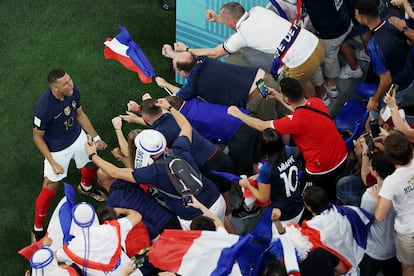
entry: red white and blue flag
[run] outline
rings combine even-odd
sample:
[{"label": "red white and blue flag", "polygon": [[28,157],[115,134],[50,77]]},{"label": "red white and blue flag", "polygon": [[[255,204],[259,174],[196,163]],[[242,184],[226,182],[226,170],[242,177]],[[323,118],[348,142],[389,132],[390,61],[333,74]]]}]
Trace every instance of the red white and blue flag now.
[{"label": "red white and blue flag", "polygon": [[253,237],[249,235],[244,237],[221,232],[211,231],[165,230],[151,247],[149,254],[149,262],[159,269],[170,271],[182,275],[242,275],[239,266],[235,261],[241,253],[250,243]]},{"label": "red white and blue flag", "polygon": [[315,216],[310,220],[302,222],[302,234],[308,237],[314,248],[321,247],[329,251],[340,258],[340,259],[349,269],[357,267],[363,256],[365,251],[369,230],[374,219],[372,215],[360,208],[351,206],[333,206],[319,215]]},{"label": "red white and blue flag", "polygon": [[153,78],[155,78],[155,72],[152,66],[143,52],[139,46],[135,42],[131,37],[127,29],[123,26],[119,25],[121,32],[114,38],[107,38],[104,44],[104,55],[106,59],[112,59],[116,60],[122,64],[126,68],[137,73],[142,83],[147,84],[151,83]]}]

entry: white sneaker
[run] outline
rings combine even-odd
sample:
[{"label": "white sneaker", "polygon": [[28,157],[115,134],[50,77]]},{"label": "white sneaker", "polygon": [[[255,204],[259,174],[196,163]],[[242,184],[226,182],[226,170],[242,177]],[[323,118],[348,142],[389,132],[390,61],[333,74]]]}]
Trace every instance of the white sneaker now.
[{"label": "white sneaker", "polygon": [[357,78],[361,78],[363,75],[364,74],[359,65],[357,68],[358,69],[352,70],[348,64],[343,67],[342,67],[339,75],[338,78],[343,79]]},{"label": "white sneaker", "polygon": [[326,85],[326,84],[325,82],[324,87],[328,95],[333,98],[337,98],[339,94],[339,93],[336,86],[331,87]]},{"label": "white sneaker", "polygon": [[358,49],[360,50],[356,50],[355,53],[356,59],[359,60],[363,61],[370,62],[370,58],[367,54],[365,50],[366,49]]},{"label": "white sneaker", "polygon": [[328,95],[327,93],[323,98],[324,99],[322,99],[324,103],[327,107],[331,104],[331,100]]}]

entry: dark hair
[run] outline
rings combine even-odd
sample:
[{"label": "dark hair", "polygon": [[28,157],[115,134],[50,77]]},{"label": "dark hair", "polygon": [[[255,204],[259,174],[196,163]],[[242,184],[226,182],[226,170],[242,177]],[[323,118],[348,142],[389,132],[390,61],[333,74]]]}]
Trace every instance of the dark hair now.
[{"label": "dark hair", "polygon": [[396,165],[405,165],[409,163],[413,158],[413,153],[411,144],[405,135],[398,131],[394,131],[385,139],[384,146],[384,152],[391,162]]},{"label": "dark hair", "polygon": [[190,72],[194,67],[197,63],[197,57],[193,54],[191,54],[191,59],[188,61],[179,61],[181,62],[176,61],[176,67],[178,70],[182,70],[188,72]]},{"label": "dark hair", "polygon": [[57,79],[59,79],[63,77],[66,73],[64,70],[58,69],[54,69],[48,73],[48,75],[47,79],[49,84],[51,84],[57,81]]},{"label": "dark hair", "polygon": [[190,229],[193,230],[199,230],[216,231],[216,227],[213,220],[211,218],[201,215],[199,215],[193,219],[190,225]]},{"label": "dark hair", "polygon": [[370,18],[375,18],[379,17],[379,10],[377,5],[375,1],[373,0],[361,0],[357,2],[355,6],[355,9],[358,10],[359,14]]},{"label": "dark hair", "polygon": [[162,111],[161,107],[155,105],[155,104],[157,100],[155,99],[145,99],[147,100],[143,100],[141,104],[141,114],[145,114],[151,116],[156,116],[162,113]]},{"label": "dark hair", "polygon": [[225,4],[219,9],[222,10],[223,10],[223,15],[227,18],[232,18],[239,19],[244,15],[245,11],[245,10],[241,5],[240,3],[236,2],[230,2]]},{"label": "dark hair", "polygon": [[107,206],[103,206],[98,209],[97,209],[96,213],[100,224],[104,224],[102,223],[108,220],[116,220],[118,217],[113,207]]},{"label": "dark hair", "polygon": [[184,101],[181,97],[175,96],[167,96],[165,99],[169,102],[171,106],[172,106],[176,109],[179,110],[182,106],[184,102]]},{"label": "dark hair", "polygon": [[261,141],[259,146],[262,159],[263,158],[268,158],[270,163],[273,165],[277,164],[280,159],[286,159],[285,146],[282,140],[280,135],[277,131],[272,128],[267,128],[262,132],[262,136]]},{"label": "dark hair", "polygon": [[384,152],[378,151],[380,152],[374,152],[371,156],[371,164],[372,168],[376,171],[381,178],[384,179],[395,171],[395,165],[385,156]]},{"label": "dark hair", "polygon": [[293,102],[298,102],[304,98],[304,93],[300,84],[296,79],[292,78],[285,78],[280,81],[281,93],[287,97]]},{"label": "dark hair", "polygon": [[264,270],[261,275],[264,276],[286,276],[287,274],[285,266],[281,264],[282,263],[274,258],[273,258],[268,261]]},{"label": "dark hair", "polygon": [[329,201],[328,198],[327,193],[321,187],[315,186],[311,186],[307,188],[306,188],[303,194],[303,197],[305,204],[309,206],[312,212],[319,214],[323,211],[328,208]]}]

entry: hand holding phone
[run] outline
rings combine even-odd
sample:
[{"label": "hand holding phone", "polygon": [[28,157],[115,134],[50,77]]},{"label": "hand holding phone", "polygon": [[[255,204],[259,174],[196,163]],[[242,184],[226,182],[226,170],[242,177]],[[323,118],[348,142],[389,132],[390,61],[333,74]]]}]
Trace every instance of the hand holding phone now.
[{"label": "hand holding phone", "polygon": [[388,94],[391,98],[393,96],[396,91],[397,91],[399,86],[397,85],[399,84],[391,84],[391,85],[388,91],[387,92],[387,96]]},{"label": "hand holding phone", "polygon": [[190,190],[188,189],[184,189],[186,190],[182,190],[182,197],[183,205],[187,208],[189,207],[188,203],[192,203],[193,202],[192,199],[192,195]]},{"label": "hand holding phone", "polygon": [[374,137],[374,138],[379,136],[380,132],[380,127],[378,121],[378,119],[374,119],[369,122],[369,126],[371,130],[372,137]]},{"label": "hand holding phone", "polygon": [[372,153],[374,152],[374,144],[373,139],[370,133],[367,133],[363,135],[363,136],[365,140],[365,142],[368,147],[369,152]]},{"label": "hand holding phone", "polygon": [[263,79],[259,79],[256,83],[257,88],[258,88],[260,93],[263,98],[266,98],[269,94],[269,92],[267,88],[266,84],[265,84]]}]

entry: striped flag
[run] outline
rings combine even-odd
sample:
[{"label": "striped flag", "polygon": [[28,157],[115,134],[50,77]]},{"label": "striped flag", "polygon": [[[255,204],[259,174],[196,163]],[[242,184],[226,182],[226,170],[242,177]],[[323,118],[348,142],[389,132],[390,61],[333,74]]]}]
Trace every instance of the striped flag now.
[{"label": "striped flag", "polygon": [[308,236],[310,241],[314,247],[321,247],[338,256],[348,269],[356,268],[361,260],[364,254],[366,246],[368,234],[372,223],[374,219],[372,215],[365,211],[364,209],[352,206],[336,206],[332,205],[329,209],[307,221],[304,221],[302,225],[302,234]]},{"label": "striped flag", "polygon": [[235,262],[241,251],[249,245],[253,237],[249,235],[244,237],[223,232],[209,231],[164,230],[160,237],[151,247],[149,254],[149,261],[157,268],[177,273],[181,275],[242,275],[239,267]]},{"label": "striped flag", "polygon": [[112,59],[116,60],[122,64],[126,68],[137,73],[142,83],[147,84],[151,83],[153,78],[155,78],[155,72],[152,66],[143,52],[139,46],[135,42],[131,37],[129,33],[125,27],[119,24],[121,31],[115,38],[107,38],[104,44],[104,55],[106,59]]}]

